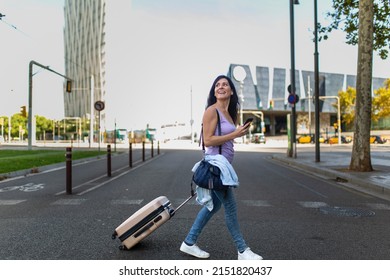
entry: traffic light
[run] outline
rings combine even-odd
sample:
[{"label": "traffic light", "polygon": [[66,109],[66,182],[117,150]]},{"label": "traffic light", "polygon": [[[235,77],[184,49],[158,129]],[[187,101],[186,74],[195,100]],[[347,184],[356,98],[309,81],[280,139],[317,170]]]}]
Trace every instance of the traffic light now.
[{"label": "traffic light", "polygon": [[27,115],[26,106],[22,106],[19,108],[21,108],[20,112],[21,116],[26,117],[27,117]]},{"label": "traffic light", "polygon": [[272,109],[274,108],[274,101],[272,98],[270,101],[270,107],[269,105],[270,109]]},{"label": "traffic light", "polygon": [[71,93],[72,89],[72,81],[71,80],[67,80],[66,83],[66,92]]}]

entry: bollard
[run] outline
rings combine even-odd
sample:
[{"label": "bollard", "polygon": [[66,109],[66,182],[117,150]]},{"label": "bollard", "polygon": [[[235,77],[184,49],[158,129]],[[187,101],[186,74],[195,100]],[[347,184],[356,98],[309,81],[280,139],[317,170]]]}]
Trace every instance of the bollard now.
[{"label": "bollard", "polygon": [[130,143],[129,146],[129,166],[131,169],[133,165],[132,152],[132,143]]},{"label": "bollard", "polygon": [[67,146],[65,155],[66,157],[66,193],[68,194],[72,194],[72,148],[68,147]]},{"label": "bollard", "polygon": [[111,145],[107,145],[107,176],[110,177],[111,177]]},{"label": "bollard", "polygon": [[145,142],[142,142],[142,161],[145,161]]},{"label": "bollard", "polygon": [[151,156],[153,159],[154,155],[154,150],[153,139],[151,142]]},{"label": "bollard", "polygon": [[160,143],[158,140],[157,147],[157,153],[159,156],[160,152]]}]

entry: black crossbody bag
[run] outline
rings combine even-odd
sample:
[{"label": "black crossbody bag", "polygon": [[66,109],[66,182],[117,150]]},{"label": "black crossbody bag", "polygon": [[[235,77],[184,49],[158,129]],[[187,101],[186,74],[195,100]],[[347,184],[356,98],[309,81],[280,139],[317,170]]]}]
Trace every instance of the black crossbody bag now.
[{"label": "black crossbody bag", "polygon": [[[223,185],[220,177],[221,173],[220,169],[218,167],[211,164],[203,158],[193,175],[191,185],[193,181],[197,186],[203,188],[213,190],[225,190],[230,186]],[[218,126],[218,135],[221,136],[221,128],[220,117],[218,111],[216,111],[218,119],[217,128]],[[203,152],[205,153],[204,143],[203,138],[203,128],[202,126],[201,137]],[[219,149],[219,154],[223,153],[222,152],[222,147],[220,144]]]}]

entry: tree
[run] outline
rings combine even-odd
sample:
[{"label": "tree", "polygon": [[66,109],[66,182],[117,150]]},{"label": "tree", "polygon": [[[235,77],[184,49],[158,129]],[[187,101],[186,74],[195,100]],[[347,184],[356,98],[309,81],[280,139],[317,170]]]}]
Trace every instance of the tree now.
[{"label": "tree", "polygon": [[373,6],[373,0],[359,0],[359,30],[358,53],[358,66],[356,86],[355,119],[355,126],[354,139],[352,151],[352,155],[349,169],[357,171],[373,171],[371,162],[370,145],[371,116],[372,102],[371,94],[372,88],[372,71],[373,49],[373,31],[374,33],[373,22],[374,15]]},{"label": "tree", "polygon": [[342,30],[346,32],[347,43],[353,45],[358,44],[358,64],[356,88],[355,117],[355,124],[354,139],[350,164],[349,169],[355,171],[372,171],[370,148],[371,111],[372,103],[371,95],[372,83],[372,70],[373,50],[378,51],[382,59],[387,58],[388,54],[388,48],[390,41],[390,22],[387,20],[390,15],[390,5],[388,0],[369,0],[333,0],[333,4],[334,12],[327,14],[332,18],[333,22],[329,27],[319,27],[320,33],[324,34],[322,38],[327,39],[328,33],[337,28],[341,25]]},{"label": "tree", "polygon": [[[390,79],[386,79],[384,86],[374,91],[374,95],[372,99],[372,113],[371,120],[378,123],[379,119],[385,118],[390,116]],[[339,91],[338,95],[340,99],[340,110],[342,113],[342,122],[348,127],[354,124],[355,116],[355,107],[356,93],[356,89],[352,87],[348,87],[346,91]],[[337,103],[331,105],[337,109]]]},{"label": "tree", "polygon": [[39,139],[45,139],[45,138],[44,134],[50,131],[51,133],[53,130],[53,121],[51,120],[49,120],[42,116],[38,116],[37,114],[36,119],[36,134]]},{"label": "tree", "polygon": [[11,137],[13,138],[17,137],[18,138],[20,136],[24,138],[27,137],[27,131],[26,126],[27,122],[27,118],[23,116],[19,113],[15,113],[11,118]]},{"label": "tree", "polygon": [[[350,127],[350,125],[354,123],[355,115],[355,107],[356,93],[356,89],[351,87],[348,87],[346,91],[339,91],[338,95],[340,99],[340,110],[342,113],[342,121],[346,126]],[[335,105],[333,106],[337,108],[337,104],[333,104]]]},{"label": "tree", "polygon": [[[320,35],[319,39],[328,39],[329,33],[333,30],[341,29],[342,31],[346,32],[346,43],[352,45],[358,45],[358,32],[359,26],[358,24],[359,0],[333,0],[332,4],[334,11],[327,13],[327,17],[331,18],[332,23],[328,26],[321,26],[319,23],[319,31]],[[378,52],[379,56],[383,59],[387,58],[389,54],[390,36],[390,24],[388,19],[390,15],[390,4],[388,0],[375,0],[373,1],[374,16],[373,21],[374,19],[374,42],[373,49]]]}]

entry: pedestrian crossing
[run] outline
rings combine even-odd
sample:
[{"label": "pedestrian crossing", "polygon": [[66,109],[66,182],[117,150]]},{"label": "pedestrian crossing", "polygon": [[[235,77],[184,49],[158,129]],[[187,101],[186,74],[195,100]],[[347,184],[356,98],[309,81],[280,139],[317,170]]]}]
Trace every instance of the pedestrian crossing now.
[{"label": "pedestrian crossing", "polygon": [[[52,206],[74,206],[81,205],[87,203],[90,199],[80,198],[61,198],[56,200],[49,203]],[[279,207],[270,201],[264,200],[237,200],[237,204],[242,205],[248,207]],[[107,202],[111,205],[133,205],[142,206],[149,202],[149,200],[140,198],[138,199],[115,199]],[[326,202],[320,201],[296,201],[294,204],[303,208],[313,209],[317,209],[327,207],[333,207]],[[390,204],[382,203],[363,203],[354,207],[360,207],[367,208],[373,210],[381,210],[390,211]],[[15,205],[20,205],[28,202],[28,200],[10,199],[5,200],[0,199],[0,205],[5,207]],[[181,199],[172,199],[171,201],[172,205],[179,205],[186,199],[185,198]],[[198,205],[195,198],[187,203],[187,205]],[[339,205],[336,207],[344,207]]]}]

